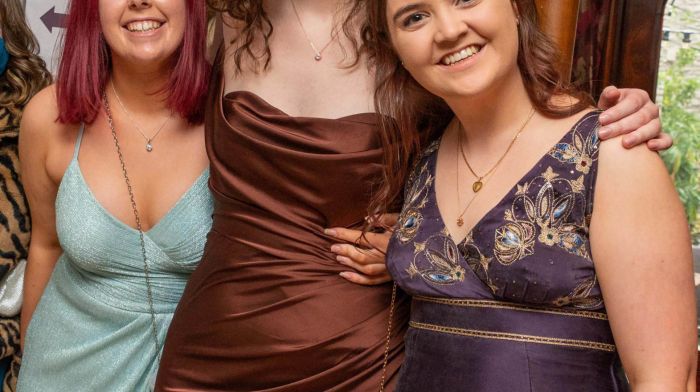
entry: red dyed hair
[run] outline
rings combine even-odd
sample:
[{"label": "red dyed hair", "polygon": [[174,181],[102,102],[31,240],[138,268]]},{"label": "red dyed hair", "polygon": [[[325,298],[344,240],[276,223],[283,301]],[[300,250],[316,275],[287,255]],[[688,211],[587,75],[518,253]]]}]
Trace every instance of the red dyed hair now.
[{"label": "red dyed hair", "polygon": [[[110,51],[102,33],[98,8],[98,0],[71,0],[64,38],[64,47],[57,79],[57,95],[59,114],[58,121],[62,123],[92,123],[102,107],[101,95],[109,78],[111,65]],[[168,93],[167,104],[174,111],[193,124],[203,123],[204,103],[210,75],[210,66],[206,59],[206,6],[204,0],[186,0],[187,18],[182,45],[174,55],[173,65],[170,77],[165,89]]]}]

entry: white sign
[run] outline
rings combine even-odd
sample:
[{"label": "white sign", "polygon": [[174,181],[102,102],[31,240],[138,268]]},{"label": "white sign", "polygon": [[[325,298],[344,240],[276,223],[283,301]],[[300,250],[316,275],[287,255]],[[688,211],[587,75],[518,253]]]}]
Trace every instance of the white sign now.
[{"label": "white sign", "polygon": [[28,24],[36,37],[40,46],[40,56],[45,60],[49,69],[55,75],[58,67],[58,63],[60,56],[62,34],[64,30],[65,16],[69,0],[26,0],[26,6],[25,11]]}]

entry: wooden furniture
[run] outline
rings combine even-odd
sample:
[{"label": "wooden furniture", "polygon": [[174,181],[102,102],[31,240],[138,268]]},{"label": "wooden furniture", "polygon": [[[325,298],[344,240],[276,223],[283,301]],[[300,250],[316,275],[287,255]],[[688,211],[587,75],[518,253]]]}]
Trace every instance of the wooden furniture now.
[{"label": "wooden furniture", "polygon": [[562,53],[561,62],[559,66],[560,70],[567,78],[571,75],[577,24],[579,14],[580,0],[559,0],[555,1],[547,0],[535,0],[541,27],[558,45]]},{"label": "wooden furniture", "polygon": [[[603,87],[613,84],[622,87],[636,87],[647,91],[651,97],[655,96],[662,33],[663,11],[668,0],[535,0],[542,28],[552,37],[559,46],[563,54],[561,68],[565,75],[570,75],[572,70],[572,60],[576,54],[574,50],[579,40],[593,40],[594,58],[585,78],[594,82],[586,84],[593,96],[598,96]],[[593,3],[598,13],[599,30],[587,37],[577,37],[577,30],[581,8],[583,3]]]}]

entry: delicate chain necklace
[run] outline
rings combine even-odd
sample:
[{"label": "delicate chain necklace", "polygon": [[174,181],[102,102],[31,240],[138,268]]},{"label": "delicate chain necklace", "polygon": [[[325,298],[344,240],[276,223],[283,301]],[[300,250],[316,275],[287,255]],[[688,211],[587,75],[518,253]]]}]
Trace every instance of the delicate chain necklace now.
[{"label": "delicate chain necklace", "polygon": [[534,115],[536,109],[532,108],[528,116],[518,130],[505,151],[495,164],[483,175],[476,174],[467,159],[461,139],[463,128],[460,122],[458,141],[460,148],[461,155],[469,170],[477,179],[472,186],[473,193],[478,193],[482,188],[484,184],[482,180],[493,172],[507,155],[526,126]]},{"label": "delicate chain necklace", "polygon": [[[463,127],[461,123],[459,124],[457,139],[460,154],[467,167],[473,176],[478,179],[472,184],[472,190],[475,194],[467,204],[459,216],[456,221],[458,227],[462,227],[464,225],[464,221],[463,217],[467,210],[471,205],[478,193],[483,187],[485,183],[484,179],[494,172],[510,151],[518,138],[535,114],[535,110],[533,107],[528,116],[515,134],[504,153],[502,155],[497,161],[485,174],[481,175],[476,174],[467,159],[462,140]],[[459,155],[457,158],[457,190],[458,202],[461,206],[459,182]]]},{"label": "delicate chain necklace", "polygon": [[294,12],[305,37],[315,54],[314,60],[321,61],[323,57],[322,56],[323,51],[333,42],[337,39],[337,35],[334,31],[332,34],[330,40],[319,51],[316,46],[310,38],[303,24],[299,14],[296,6],[293,0],[290,0]]},{"label": "delicate chain necklace", "polygon": [[120,147],[115,128],[111,110],[106,93],[104,91],[102,97],[107,118],[118,156],[120,161],[122,173],[126,184],[130,199],[130,203],[132,208],[135,219],[140,241],[140,245],[144,264],[144,270],[147,292],[147,297],[151,319],[151,327],[155,347],[156,357],[156,363],[160,363],[160,346],[155,313],[154,309],[152,288],[150,267],[146,252],[145,241],[139,214],[136,205],[133,191],[130,180],[128,176],[124,158]]},{"label": "delicate chain necklace", "polygon": [[158,135],[165,126],[170,120],[173,115],[172,109],[170,114],[161,125],[157,130],[154,135],[150,137],[146,136],[146,135],[127,109],[120,98],[114,86],[114,83],[110,83],[118,103],[133,125],[146,141],[146,145],[145,148],[147,152],[152,152],[153,148],[152,142]]},{"label": "delicate chain necklace", "polygon": [[[466,212],[478,195],[477,191],[475,191],[474,194],[462,211],[456,220],[456,224],[460,227],[464,226],[464,221],[463,217]],[[456,154],[456,158],[457,160],[456,164],[457,174],[457,179],[456,184],[458,205],[462,205],[461,199],[460,180],[460,160],[459,154]],[[457,141],[458,148],[461,150],[462,140],[462,131],[460,126],[458,130]]]}]

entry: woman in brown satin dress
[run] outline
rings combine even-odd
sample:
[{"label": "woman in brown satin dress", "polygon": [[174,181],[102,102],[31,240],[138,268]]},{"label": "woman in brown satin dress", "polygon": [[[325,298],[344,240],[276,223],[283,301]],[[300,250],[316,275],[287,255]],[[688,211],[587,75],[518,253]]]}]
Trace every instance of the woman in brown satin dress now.
[{"label": "woman in brown satin dress", "polygon": [[[224,2],[224,37],[227,51],[217,60],[207,108],[206,135],[211,168],[210,187],[216,201],[213,225],[201,264],[191,278],[172,323],[165,345],[156,390],[161,391],[371,391],[380,389],[392,290],[390,283],[365,287],[354,283],[378,283],[384,279],[384,266],[376,264],[378,250],[372,249],[364,256],[351,244],[331,246],[340,239],[356,239],[367,215],[367,208],[380,179],[383,152],[372,100],[373,75],[362,55],[353,66],[357,25],[364,1],[277,0],[273,1]],[[386,388],[392,391],[403,353],[403,338],[408,312],[406,300],[400,294],[396,301],[386,370]],[[614,121],[641,108],[622,99],[621,115],[611,114]],[[648,108],[626,120],[638,123],[651,112]],[[636,134],[640,140],[656,136],[659,126],[651,126],[653,135]],[[365,273],[339,276],[353,266]],[[623,91],[637,100],[639,92]],[[378,248],[385,248],[385,243],[370,241]]]}]

